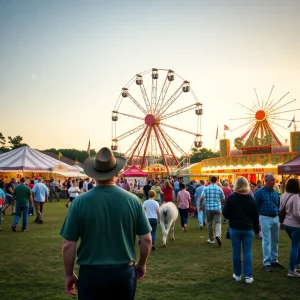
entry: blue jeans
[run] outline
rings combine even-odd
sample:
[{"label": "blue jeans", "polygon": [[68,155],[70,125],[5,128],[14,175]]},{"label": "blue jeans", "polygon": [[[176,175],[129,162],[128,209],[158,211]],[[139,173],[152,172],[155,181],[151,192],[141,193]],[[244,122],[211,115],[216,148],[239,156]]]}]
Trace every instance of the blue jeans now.
[{"label": "blue jeans", "polygon": [[135,296],[136,289],[137,283],[137,273],[134,265],[132,266],[117,266],[113,265],[109,266],[98,266],[87,265],[83,266],[80,266],[79,272],[78,291],[78,299],[81,300],[115,299],[133,300]]},{"label": "blue jeans", "polygon": [[[227,223],[227,219],[223,216],[223,223]],[[224,205],[222,205],[222,213],[223,211]]]},{"label": "blue jeans", "polygon": [[155,244],[156,238],[156,232],[158,221],[156,218],[150,218],[149,219],[148,218],[150,225],[152,228],[151,234],[152,240],[152,246],[156,245]]},{"label": "blue jeans", "polygon": [[22,222],[22,230],[26,230],[27,229],[28,219],[29,204],[18,204],[17,202],[16,206],[16,210],[13,224],[15,224],[17,226],[21,217],[23,211]]},{"label": "blue jeans", "polygon": [[206,213],[204,205],[202,207],[202,211],[198,211],[198,222],[199,226],[203,226],[203,222],[207,222],[206,219]]},{"label": "blue jeans", "polygon": [[264,266],[270,266],[272,262],[273,263],[277,262],[278,260],[278,251],[279,229],[279,220],[278,216],[276,217],[272,217],[264,216],[260,215],[259,219],[261,227],[262,237],[263,262]]},{"label": "blue jeans", "polygon": [[160,199],[162,205],[164,200],[164,195],[162,194],[160,194]]},{"label": "blue jeans", "polygon": [[188,208],[186,209],[177,208],[179,209],[180,218],[181,222],[181,227],[184,227],[184,225],[187,225],[188,221]]},{"label": "blue jeans", "polygon": [[243,259],[244,257],[243,265],[244,277],[252,277],[252,243],[254,234],[253,230],[237,230],[229,228],[231,243],[232,241],[232,256],[234,271],[235,276],[241,276],[242,271],[241,266],[241,245],[243,249]]},{"label": "blue jeans", "polygon": [[291,240],[290,260],[289,270],[293,271],[296,269],[296,265],[299,265],[300,263],[300,228],[298,227],[293,227],[285,225],[284,224],[284,228]]},{"label": "blue jeans", "polygon": [[175,202],[177,200],[177,196],[179,192],[179,189],[174,189],[175,197]]}]

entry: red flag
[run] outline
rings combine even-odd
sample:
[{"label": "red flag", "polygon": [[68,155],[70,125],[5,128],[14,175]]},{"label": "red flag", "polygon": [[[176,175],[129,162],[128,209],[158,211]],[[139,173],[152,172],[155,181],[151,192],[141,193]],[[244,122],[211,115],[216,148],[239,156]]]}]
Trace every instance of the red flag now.
[{"label": "red flag", "polygon": [[242,138],[243,141],[247,136],[251,130],[250,128],[248,131],[243,134],[240,138]]},{"label": "red flag", "polygon": [[216,139],[218,139],[218,127],[217,125],[216,135]]},{"label": "red flag", "polygon": [[87,152],[89,155],[90,157],[90,139],[89,141],[87,151]]},{"label": "red flag", "polygon": [[224,126],[224,131],[227,130],[229,131],[229,126],[225,125]]}]

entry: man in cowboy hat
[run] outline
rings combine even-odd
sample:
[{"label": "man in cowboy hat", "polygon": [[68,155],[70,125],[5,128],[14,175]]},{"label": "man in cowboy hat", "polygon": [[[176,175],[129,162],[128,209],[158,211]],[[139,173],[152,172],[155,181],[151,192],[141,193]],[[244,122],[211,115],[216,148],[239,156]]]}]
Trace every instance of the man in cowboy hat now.
[{"label": "man in cowboy hat", "polygon": [[[117,175],[127,162],[125,158],[113,155],[109,148],[102,148],[95,156],[87,158],[84,164],[84,170],[87,175],[96,180],[97,186],[89,191],[78,196],[73,202],[61,231],[61,235],[64,239],[63,244],[63,257],[65,269],[65,287],[68,294],[76,295],[74,284],[78,289],[78,299],[82,300],[89,299],[134,299],[137,282],[137,278],[143,278],[146,272],[146,263],[151,247],[151,229],[140,201],[137,197],[116,185]],[[77,251],[77,262],[80,266],[78,280],[73,270],[76,250],[76,243],[80,238],[80,245]],[[140,239],[140,256],[136,263],[135,242],[136,234]]]}]

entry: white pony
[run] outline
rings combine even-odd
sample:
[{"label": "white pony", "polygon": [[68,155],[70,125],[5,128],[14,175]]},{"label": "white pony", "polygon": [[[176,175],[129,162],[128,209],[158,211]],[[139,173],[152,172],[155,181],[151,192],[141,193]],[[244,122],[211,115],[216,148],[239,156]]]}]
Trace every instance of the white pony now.
[{"label": "white pony", "polygon": [[160,224],[162,229],[163,237],[163,247],[166,247],[167,239],[168,234],[171,227],[172,227],[172,240],[175,240],[174,233],[174,231],[175,223],[178,217],[178,210],[174,203],[170,202],[167,203],[162,205],[161,205],[159,209],[160,217]]}]

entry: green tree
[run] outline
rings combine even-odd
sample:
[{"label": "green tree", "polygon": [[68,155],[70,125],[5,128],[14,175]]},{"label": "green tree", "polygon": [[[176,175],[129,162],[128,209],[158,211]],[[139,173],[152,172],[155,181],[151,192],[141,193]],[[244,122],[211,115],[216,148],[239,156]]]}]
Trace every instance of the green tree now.
[{"label": "green tree", "polygon": [[199,149],[197,148],[193,148],[192,151],[190,161],[192,163],[196,163],[202,161],[202,160],[214,157],[219,157],[220,155],[219,151],[215,152],[214,153],[211,149],[203,148]]},{"label": "green tree", "polygon": [[[61,149],[49,148],[51,149],[42,150],[45,152],[52,152],[58,154],[59,152],[64,156],[75,161],[77,158],[78,162],[79,162],[83,163],[88,156],[88,154],[86,150],[68,149]],[[96,155],[96,153],[95,149],[90,149],[90,155],[92,156]]]},{"label": "green tree", "polygon": [[19,148],[25,146],[29,146],[28,144],[24,143],[22,143],[23,139],[22,137],[18,135],[19,136],[17,136],[13,138],[10,136],[8,136],[9,145],[10,143],[11,145],[11,150]]},{"label": "green tree", "polygon": [[0,133],[0,143],[2,146],[0,147],[4,147],[4,146],[6,142],[6,140],[1,131]]}]

